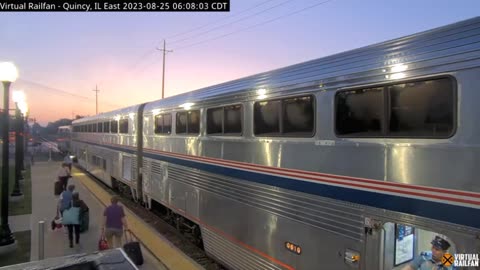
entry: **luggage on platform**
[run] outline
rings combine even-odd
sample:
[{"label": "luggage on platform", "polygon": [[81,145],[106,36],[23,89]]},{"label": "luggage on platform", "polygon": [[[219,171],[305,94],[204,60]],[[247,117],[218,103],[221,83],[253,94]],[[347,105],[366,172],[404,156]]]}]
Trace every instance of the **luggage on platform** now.
[{"label": "luggage on platform", "polygon": [[126,243],[123,247],[123,249],[132,261],[133,262],[137,265],[142,265],[144,261],[140,245],[141,244],[137,241],[133,241],[133,236],[130,230],[129,230],[125,232],[125,239]]},{"label": "luggage on platform", "polygon": [[88,210],[80,213],[80,231],[81,233],[87,231],[89,228],[89,212]]},{"label": "luggage on platform", "polygon": [[109,246],[104,233],[103,231],[102,233],[99,240],[98,244],[98,248],[100,252],[101,251],[109,249]]},{"label": "luggage on platform", "polygon": [[59,196],[63,191],[63,187],[61,182],[58,179],[54,184],[54,194],[55,196]]}]

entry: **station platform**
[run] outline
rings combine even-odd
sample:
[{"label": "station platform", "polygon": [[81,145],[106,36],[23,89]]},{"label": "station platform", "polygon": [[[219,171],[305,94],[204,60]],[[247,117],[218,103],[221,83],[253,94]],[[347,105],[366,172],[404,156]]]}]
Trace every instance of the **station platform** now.
[{"label": "station platform", "polygon": [[[101,231],[101,224],[105,207],[110,204],[110,195],[95,181],[74,167],[69,184],[75,184],[75,191],[79,192],[80,199],[84,200],[90,209],[90,221],[89,230],[81,234],[80,243],[72,248],[69,247],[68,235],[64,229],[52,231],[50,227],[51,222],[55,216],[58,196],[54,196],[53,191],[54,184],[58,170],[61,166],[61,162],[44,161],[36,162],[32,168],[32,211],[29,222],[25,219],[24,223],[29,223],[31,231],[31,261],[38,260],[38,221],[45,221],[45,244],[44,255],[45,259],[81,253],[90,253],[98,251],[98,242]],[[129,228],[142,245],[142,250],[145,262],[139,269],[153,270],[176,269],[186,270],[203,268],[180,251],[132,212],[124,207]],[[17,222],[22,218],[18,217]]]}]

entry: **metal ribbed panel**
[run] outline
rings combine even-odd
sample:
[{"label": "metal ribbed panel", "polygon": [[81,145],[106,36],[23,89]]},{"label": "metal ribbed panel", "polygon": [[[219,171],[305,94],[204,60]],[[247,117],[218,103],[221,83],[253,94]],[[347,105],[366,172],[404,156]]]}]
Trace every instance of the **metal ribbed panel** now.
[{"label": "metal ribbed panel", "polygon": [[328,199],[320,198],[297,192],[274,188],[252,182],[235,180],[234,178],[222,177],[212,174],[208,174],[204,172],[183,167],[170,165],[168,170],[170,179],[184,183],[215,194],[229,198],[262,210],[268,211],[276,215],[285,217],[338,234],[356,240],[362,240],[363,217],[362,216],[363,210],[345,203]]},{"label": "metal ribbed panel", "polygon": [[225,238],[211,231],[206,228],[202,227],[202,234],[204,246],[207,253],[211,256],[222,262],[226,265],[232,266],[234,269],[243,270],[257,270],[261,269],[270,270],[280,270],[284,268],[276,265],[262,257],[229,241]]},{"label": "metal ribbed panel", "polygon": [[161,164],[158,162],[153,162],[152,160],[151,167],[151,171],[152,175],[154,174],[158,174],[156,175],[162,176],[163,174],[163,172]]},{"label": "metal ribbed panel", "polygon": [[137,173],[137,164],[136,157],[133,157],[132,160],[132,180],[136,180],[137,178],[136,171]]}]

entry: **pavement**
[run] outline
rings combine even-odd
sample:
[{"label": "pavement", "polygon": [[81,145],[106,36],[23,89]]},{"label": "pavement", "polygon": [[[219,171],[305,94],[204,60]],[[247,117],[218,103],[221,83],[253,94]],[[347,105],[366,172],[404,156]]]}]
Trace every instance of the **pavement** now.
[{"label": "pavement", "polygon": [[[101,219],[103,216],[104,204],[102,203],[85,188],[83,184],[74,177],[69,182],[76,186],[75,190],[80,193],[80,198],[86,202],[90,209],[90,223],[89,230],[80,235],[80,243],[72,248],[68,246],[68,236],[65,229],[52,231],[50,225],[56,214],[56,208],[58,197],[53,194],[54,183],[56,180],[56,175],[61,162],[36,162],[32,169],[32,215],[17,216],[9,217],[9,222],[13,231],[22,231],[30,229],[32,233],[31,242],[31,261],[38,260],[39,221],[45,221],[44,240],[45,244],[44,251],[44,257],[49,258],[70,255],[80,253],[90,253],[98,251],[98,241],[100,236],[101,226]],[[138,269],[149,270],[157,269],[162,270],[168,269],[152,255],[146,248],[142,247],[142,251],[145,263]]]},{"label": "pavement", "polygon": [[[54,196],[54,184],[58,170],[63,159],[60,155],[35,151],[30,153],[36,152],[34,162],[31,168],[32,198],[32,215],[9,216],[10,229],[14,232],[31,230],[31,261],[39,260],[39,221],[45,221],[43,234],[44,238],[44,259],[83,253],[90,253],[98,251],[98,243],[103,215],[103,211],[110,201],[110,195],[98,184],[78,169],[74,168],[72,173],[73,177],[69,180],[69,184],[73,183],[76,187],[75,191],[79,192],[81,198],[90,207],[90,223],[89,230],[81,234],[80,243],[72,248],[69,247],[68,235],[64,229],[52,231],[50,225],[56,214],[56,208],[59,196]],[[131,211],[125,208],[129,227],[142,246],[142,252],[144,259],[144,264],[138,269],[147,270],[155,269],[162,270],[170,269],[175,270],[198,270],[203,268],[184,254],[154,229]]]}]

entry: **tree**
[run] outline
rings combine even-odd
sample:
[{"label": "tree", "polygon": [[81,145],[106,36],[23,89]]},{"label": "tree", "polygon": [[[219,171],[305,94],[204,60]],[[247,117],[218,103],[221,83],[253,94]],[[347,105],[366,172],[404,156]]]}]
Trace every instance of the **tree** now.
[{"label": "tree", "polygon": [[54,122],[53,123],[51,122],[48,123],[46,128],[45,129],[46,134],[57,134],[58,130],[59,127],[62,126],[71,125],[72,121],[73,120],[69,119],[63,118],[65,119],[61,119]]}]

